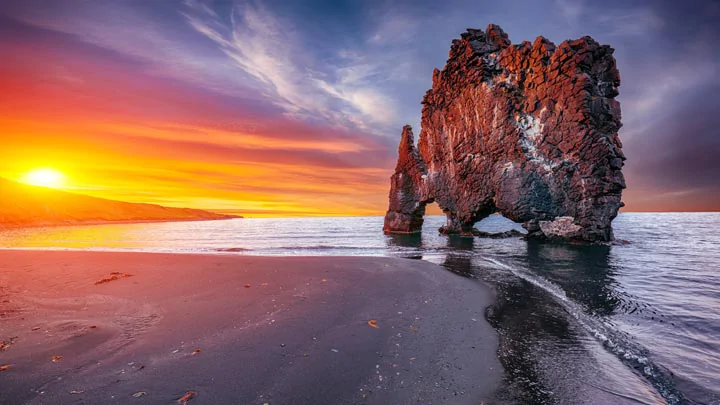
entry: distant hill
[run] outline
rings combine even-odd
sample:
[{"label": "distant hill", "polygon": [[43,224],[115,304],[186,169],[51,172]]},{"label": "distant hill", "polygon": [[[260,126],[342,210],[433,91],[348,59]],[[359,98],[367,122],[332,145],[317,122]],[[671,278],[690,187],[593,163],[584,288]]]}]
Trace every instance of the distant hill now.
[{"label": "distant hill", "polygon": [[27,185],[0,178],[0,228],[106,223],[121,222],[209,220],[239,218],[239,216],[221,214],[196,209],[163,207],[159,205],[122,202],[76,194],[48,188]]}]

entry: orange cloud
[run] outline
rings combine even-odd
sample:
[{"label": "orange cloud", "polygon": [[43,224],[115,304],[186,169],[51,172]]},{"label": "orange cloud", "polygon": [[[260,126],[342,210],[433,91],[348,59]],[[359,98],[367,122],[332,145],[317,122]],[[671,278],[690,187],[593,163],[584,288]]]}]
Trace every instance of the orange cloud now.
[{"label": "orange cloud", "polygon": [[53,167],[66,173],[68,190],[100,197],[129,201],[230,211],[255,215],[315,215],[380,214],[385,210],[387,178],[392,164],[391,149],[375,138],[341,129],[310,125],[270,114],[222,97],[147,76],[131,64],[116,63],[86,55],[71,56],[40,44],[35,48],[10,44],[17,53],[15,61],[0,67],[0,124],[3,129],[0,153],[0,176],[16,179],[36,167]]}]

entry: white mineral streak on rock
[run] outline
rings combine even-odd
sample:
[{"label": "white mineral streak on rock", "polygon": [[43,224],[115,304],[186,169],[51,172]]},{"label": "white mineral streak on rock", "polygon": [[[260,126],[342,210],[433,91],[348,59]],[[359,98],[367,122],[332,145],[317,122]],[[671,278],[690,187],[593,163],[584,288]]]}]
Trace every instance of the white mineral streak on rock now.
[{"label": "white mineral streak on rock", "polygon": [[502,164],[502,168],[503,172],[511,171],[514,169],[514,165],[512,162],[508,162],[503,165]]},{"label": "white mineral streak on rock", "polygon": [[531,161],[535,162],[546,171],[549,172],[560,164],[551,160],[542,155],[538,149],[538,144],[542,137],[542,133],[544,125],[539,120],[530,114],[523,114],[517,118],[516,124],[520,132],[520,146],[526,156]]}]

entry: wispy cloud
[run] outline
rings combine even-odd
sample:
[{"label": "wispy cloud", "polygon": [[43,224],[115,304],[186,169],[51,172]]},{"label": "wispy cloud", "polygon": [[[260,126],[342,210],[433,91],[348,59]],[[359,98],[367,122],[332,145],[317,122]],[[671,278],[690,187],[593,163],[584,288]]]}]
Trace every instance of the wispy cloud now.
[{"label": "wispy cloud", "polygon": [[583,0],[554,0],[555,5],[567,23],[575,29],[583,27],[583,23],[590,23],[607,36],[637,36],[651,34],[663,28],[664,22],[652,7],[609,7],[604,4],[600,6],[588,4]]},{"label": "wispy cloud", "polygon": [[555,4],[561,13],[564,18],[571,26],[576,27],[581,17],[582,17],[586,10],[585,2],[582,0],[555,0]]},{"label": "wispy cloud", "polygon": [[[406,61],[395,64],[389,60],[386,53],[377,51],[387,43],[375,43],[371,39],[379,33],[393,35],[393,22],[380,20],[376,31],[357,33],[360,46],[351,52],[343,51],[343,44],[315,49],[308,46],[304,31],[309,28],[284,19],[270,11],[260,2],[239,2],[221,9],[222,4],[196,0],[184,0],[172,14],[158,19],[130,3],[97,1],[78,8],[69,0],[58,0],[54,8],[20,7],[13,17],[29,24],[73,35],[81,40],[139,61],[144,71],[155,76],[171,78],[220,94],[268,103],[277,107],[288,117],[327,124],[340,128],[383,134],[398,124],[397,103],[387,82],[401,77]],[[178,17],[187,24],[174,24]]]},{"label": "wispy cloud", "polygon": [[363,130],[390,124],[395,119],[392,98],[378,87],[377,66],[363,58],[341,54],[331,60],[315,58],[312,50],[303,45],[303,33],[299,31],[288,21],[284,21],[259,4],[248,3],[235,5],[227,25],[219,15],[200,3],[188,1],[186,10],[183,14],[190,25],[199,33],[216,44],[236,65],[262,85],[264,95],[272,102],[285,110],[292,117],[312,120],[319,118],[344,127],[351,126]]},{"label": "wispy cloud", "polygon": [[[359,206],[358,190],[374,190],[372,201],[378,212],[385,208],[387,177],[394,161],[397,136],[403,123],[419,124],[422,95],[431,84],[431,69],[444,66],[450,41],[466,27],[500,23],[515,41],[542,34],[559,41],[587,34],[613,46],[623,81],[619,98],[623,109],[622,137],[627,158],[626,174],[632,190],[645,190],[657,200],[690,188],[712,190],[717,201],[716,179],[702,173],[716,171],[717,102],[713,95],[720,82],[717,45],[719,5],[705,1],[689,5],[669,0],[612,1],[562,0],[488,2],[479,7],[476,0],[416,1],[369,0],[316,7],[317,2],[245,0],[125,1],[27,0],[0,2],[0,47],[12,57],[0,64],[3,108],[3,143],[0,153],[17,155],[16,160],[0,159],[0,169],[52,160],[70,167],[88,156],[102,157],[96,164],[127,169],[134,165],[162,169],[180,165],[179,154],[190,164],[204,166],[218,176],[217,186],[226,187],[225,176],[237,167],[237,177],[264,186],[278,182],[307,183],[313,187],[345,185],[341,204]],[[328,193],[301,204],[302,193],[287,200],[313,208]],[[117,145],[126,145],[126,153],[112,161]],[[256,173],[253,168],[273,166],[278,172]],[[356,185],[359,171],[369,176]],[[306,170],[290,179],[288,172]],[[14,150],[7,142],[17,136]],[[177,182],[187,184],[187,176],[180,176]],[[253,186],[238,182],[237,188]],[[262,195],[266,203],[274,197]],[[31,140],[33,148],[22,147]]]},{"label": "wispy cloud", "polygon": [[380,13],[377,19],[378,22],[374,30],[369,37],[369,42],[377,44],[400,43],[410,41],[416,33],[420,24],[418,19],[413,19],[407,12],[402,13],[395,9],[386,9]]},{"label": "wispy cloud", "polygon": [[644,87],[636,87],[634,92],[630,95],[622,98],[624,128],[622,132],[623,139],[627,141],[633,141],[638,137],[642,138],[646,137],[651,128],[657,124],[659,118],[667,115],[669,110],[677,107],[676,103],[672,102],[674,98],[681,98],[684,94],[719,82],[718,75],[718,65],[687,54],[681,54],[676,61],[668,62],[660,69],[649,70],[643,73],[645,82],[651,84]]},{"label": "wispy cloud", "polygon": [[[144,71],[155,76],[171,78],[219,93],[253,99],[256,93],[243,75],[228,69],[229,63],[221,53],[207,51],[187,41],[187,32],[180,30],[169,21],[154,21],[135,8],[128,2],[109,2],[101,0],[83,3],[80,8],[75,1],[58,0],[52,3],[54,7],[32,7],[30,3],[16,11],[14,18],[28,24],[50,30],[72,35],[82,41],[130,58],[141,63]],[[210,8],[198,5],[211,15],[214,13]]]},{"label": "wispy cloud", "polygon": [[610,36],[635,36],[648,35],[656,32],[663,28],[665,24],[664,20],[660,18],[654,10],[648,7],[643,8],[634,8],[618,10],[610,10],[599,13],[593,13],[596,17],[599,28],[604,31]]}]

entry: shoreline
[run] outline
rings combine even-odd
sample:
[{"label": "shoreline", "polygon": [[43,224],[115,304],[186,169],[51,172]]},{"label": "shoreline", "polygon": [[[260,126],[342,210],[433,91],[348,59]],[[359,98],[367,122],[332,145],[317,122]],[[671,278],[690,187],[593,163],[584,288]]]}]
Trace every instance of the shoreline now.
[{"label": "shoreline", "polygon": [[9,364],[10,368],[0,373],[0,402],[11,404],[51,402],[127,403],[137,394],[151,402],[175,401],[190,390],[196,394],[190,404],[228,403],[269,404],[316,403],[408,404],[420,402],[471,404],[492,401],[504,374],[497,357],[498,336],[484,317],[485,310],[494,300],[489,286],[469,281],[431,263],[417,260],[373,257],[286,257],[172,253],[6,250],[0,256],[0,340],[13,341],[0,355],[0,365]]}]

